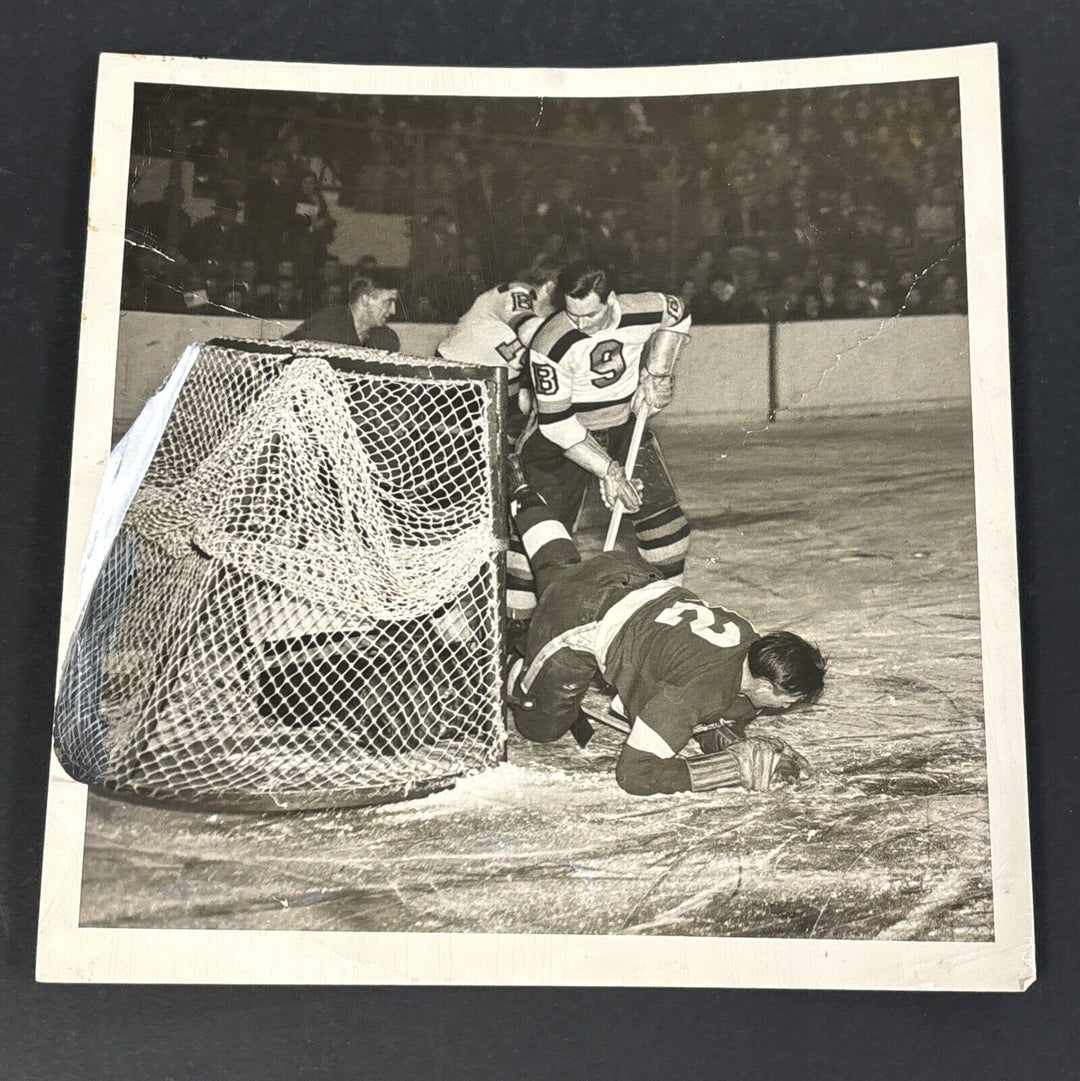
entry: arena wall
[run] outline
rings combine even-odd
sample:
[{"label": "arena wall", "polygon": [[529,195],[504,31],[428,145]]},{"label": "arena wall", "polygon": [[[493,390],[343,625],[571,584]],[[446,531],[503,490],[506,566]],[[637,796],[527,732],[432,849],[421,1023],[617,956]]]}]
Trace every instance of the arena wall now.
[{"label": "arena wall", "polygon": [[777,416],[806,414],[866,413],[924,408],[970,399],[967,317],[948,315],[778,324],[777,333]]},{"label": "arena wall", "polygon": [[[779,324],[776,339],[776,383],[778,416],[910,410],[966,401],[969,397],[967,319],[963,315]],[[680,363],[677,395],[666,417],[684,419],[761,422],[769,413],[769,333],[766,325],[697,327]],[[114,429],[118,435],[127,428],[189,343],[215,337],[280,338],[298,322],[239,317],[128,312],[120,315]],[[419,356],[431,355],[447,328],[443,325],[394,323],[404,351]]]}]

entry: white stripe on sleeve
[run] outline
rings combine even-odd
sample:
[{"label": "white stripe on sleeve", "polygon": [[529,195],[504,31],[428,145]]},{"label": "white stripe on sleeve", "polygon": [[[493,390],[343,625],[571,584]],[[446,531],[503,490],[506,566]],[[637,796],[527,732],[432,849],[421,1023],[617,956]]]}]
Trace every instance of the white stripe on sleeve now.
[{"label": "white stripe on sleeve", "polygon": [[673,758],[676,753],[666,742],[663,738],[644,722],[641,718],[636,718],[626,742],[629,746],[635,749],[662,759]]}]

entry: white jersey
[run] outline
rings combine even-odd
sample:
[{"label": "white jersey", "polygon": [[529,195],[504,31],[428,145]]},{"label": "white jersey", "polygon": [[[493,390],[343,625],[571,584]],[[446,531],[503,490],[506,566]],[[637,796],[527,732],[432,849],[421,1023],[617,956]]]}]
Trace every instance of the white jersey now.
[{"label": "white jersey", "polygon": [[582,442],[589,430],[606,429],[623,423],[629,416],[631,403],[640,381],[641,360],[646,343],[658,329],[665,328],[686,334],[691,324],[684,302],[679,297],[653,292],[615,296],[609,327],[590,333],[581,332],[563,311],[550,316],[533,334],[530,345],[532,383],[537,403],[540,432],[565,449]]},{"label": "white jersey", "polygon": [[481,294],[437,347],[438,355],[457,362],[472,363],[492,360],[494,355],[504,361],[510,369],[509,382],[512,395],[519,384],[527,343],[535,329],[552,310],[549,300],[539,297],[535,288],[519,281],[500,285]]}]

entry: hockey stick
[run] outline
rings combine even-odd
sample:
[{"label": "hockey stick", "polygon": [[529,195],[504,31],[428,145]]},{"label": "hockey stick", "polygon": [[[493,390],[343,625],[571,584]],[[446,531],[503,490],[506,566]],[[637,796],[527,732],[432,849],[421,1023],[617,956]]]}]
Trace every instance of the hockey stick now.
[{"label": "hockey stick", "polygon": [[[632,481],[633,475],[649,412],[649,406],[643,402],[637,414],[624,468],[627,479]],[[625,510],[624,504],[619,499],[613,509],[603,548],[604,553],[610,551],[614,548],[618,533]]]}]

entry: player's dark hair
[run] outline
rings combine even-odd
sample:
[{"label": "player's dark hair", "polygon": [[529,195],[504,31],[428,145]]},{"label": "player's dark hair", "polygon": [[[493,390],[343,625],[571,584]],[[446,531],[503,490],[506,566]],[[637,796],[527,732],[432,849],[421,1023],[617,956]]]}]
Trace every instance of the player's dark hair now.
[{"label": "player's dark hair", "polygon": [[549,281],[558,279],[559,271],[558,267],[550,263],[543,262],[532,265],[522,276],[522,280],[533,287],[541,287]]},{"label": "player's dark hair", "polygon": [[556,292],[560,299],[570,298],[581,299],[594,292],[605,301],[612,291],[607,272],[603,269],[583,259],[579,259],[571,262],[562,269],[556,280]]},{"label": "player's dark hair", "polygon": [[782,631],[767,634],[752,643],[748,652],[748,663],[751,676],[768,680],[781,692],[798,696],[798,702],[813,703],[822,693],[828,662],[819,649],[792,632]]},{"label": "player's dark hair", "polygon": [[351,307],[360,296],[370,294],[376,291],[394,288],[387,277],[374,269],[354,276],[350,282],[348,292],[348,303]]}]

